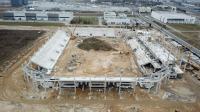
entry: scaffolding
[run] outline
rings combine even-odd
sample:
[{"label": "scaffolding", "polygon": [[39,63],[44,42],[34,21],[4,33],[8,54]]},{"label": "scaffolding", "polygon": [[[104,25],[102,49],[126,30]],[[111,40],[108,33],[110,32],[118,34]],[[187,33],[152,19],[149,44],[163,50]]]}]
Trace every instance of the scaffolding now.
[{"label": "scaffolding", "polygon": [[[165,64],[160,65],[159,64],[160,68],[158,71],[154,71],[150,73],[144,73],[143,76],[139,77],[128,77],[124,76],[121,74],[117,77],[108,76],[105,74],[103,74],[99,76],[94,77],[90,76],[83,76],[73,75],[65,77],[66,76],[52,76],[50,72],[48,71],[52,71],[55,64],[54,64],[60,55],[61,55],[64,48],[62,47],[55,57],[56,57],[54,62],[50,62],[53,63],[50,65],[52,65],[48,70],[47,66],[46,69],[41,69],[41,67],[45,68],[45,66],[36,65],[40,67],[33,67],[31,59],[28,63],[23,64],[22,69],[23,67],[25,81],[26,79],[29,84],[32,81],[34,88],[38,88],[41,87],[45,89],[51,88],[57,90],[61,93],[62,89],[68,88],[72,88],[74,89],[74,93],[76,93],[77,89],[77,88],[81,88],[83,91],[86,87],[89,88],[91,94],[93,88],[99,88],[103,89],[104,93],[106,93],[107,89],[111,87],[113,88],[117,88],[118,89],[118,93],[120,96],[122,89],[132,89],[134,92],[137,85],[143,88],[148,89],[149,93],[151,90],[151,88],[155,87],[156,89],[156,93],[158,92],[161,86],[161,84],[163,80],[167,80],[173,72],[173,66],[169,66]],[[48,51],[52,52],[51,45],[52,44],[47,44],[53,40],[54,39],[59,35],[54,35],[44,46],[43,48],[48,48]],[[63,32],[63,38],[61,35],[60,40],[62,41],[53,42],[56,44],[60,45],[59,42],[63,42],[64,40],[63,46],[67,45],[66,35]],[[143,46],[144,49],[148,50],[151,55],[155,56],[145,43],[140,42],[141,46]],[[43,54],[40,49],[38,54],[37,52],[35,56],[40,57],[40,54],[44,55]],[[134,47],[131,47],[134,54]],[[132,44],[127,42],[128,41],[127,39],[126,41],[129,45]],[[154,59],[158,59],[159,58],[155,57],[153,59],[155,61]],[[152,58],[149,58],[151,61],[152,62]],[[43,61],[47,62],[46,60]],[[137,42],[139,41],[138,39]]]}]

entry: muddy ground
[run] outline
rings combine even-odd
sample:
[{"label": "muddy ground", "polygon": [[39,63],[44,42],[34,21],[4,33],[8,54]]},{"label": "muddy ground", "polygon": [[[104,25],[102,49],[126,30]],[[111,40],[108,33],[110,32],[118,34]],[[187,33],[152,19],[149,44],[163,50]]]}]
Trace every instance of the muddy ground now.
[{"label": "muddy ground", "polygon": [[[163,83],[160,91],[156,94],[153,88],[149,94],[147,90],[137,87],[135,92],[131,90],[122,92],[121,97],[118,93],[118,90],[113,88],[107,90],[105,94],[99,89],[92,90],[92,92],[90,95],[88,88],[84,91],[78,89],[75,95],[72,89],[63,90],[60,95],[57,90],[47,90],[46,94],[43,90],[37,90],[33,89],[31,85],[24,80],[23,73],[21,66],[34,53],[46,40],[52,33],[48,32],[45,36],[40,36],[44,39],[35,39],[33,46],[30,47],[26,45],[25,49],[29,49],[28,51],[23,50],[26,51],[24,55],[20,55],[20,58],[9,69],[5,71],[3,77],[0,77],[0,112],[199,112],[200,108],[200,87],[198,83],[194,81],[189,73],[185,73],[182,79],[168,81],[165,86]],[[164,94],[167,92],[173,94],[172,96],[168,97]],[[195,99],[193,100],[187,100],[189,99]]]},{"label": "muddy ground", "polygon": [[9,67],[9,63],[19,57],[18,54],[23,51],[26,47],[30,47],[35,40],[46,32],[38,30],[11,30],[1,29],[0,32],[0,65],[0,71],[1,73],[4,69]]}]

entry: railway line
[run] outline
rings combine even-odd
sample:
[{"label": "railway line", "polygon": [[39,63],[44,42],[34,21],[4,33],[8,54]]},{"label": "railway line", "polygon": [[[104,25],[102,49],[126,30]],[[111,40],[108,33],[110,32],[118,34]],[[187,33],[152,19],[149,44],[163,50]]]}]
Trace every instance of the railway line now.
[{"label": "railway line", "polygon": [[173,38],[174,40],[175,41],[179,43],[180,44],[185,47],[193,53],[200,58],[200,50],[191,45],[185,41],[181,39],[177,36],[170,32],[164,28],[163,29],[163,25],[167,25],[166,24],[160,23],[162,25],[160,26],[153,21],[155,20],[152,20],[149,16],[148,18],[141,15],[138,15],[141,19],[150,24],[156,29],[169,36]]}]

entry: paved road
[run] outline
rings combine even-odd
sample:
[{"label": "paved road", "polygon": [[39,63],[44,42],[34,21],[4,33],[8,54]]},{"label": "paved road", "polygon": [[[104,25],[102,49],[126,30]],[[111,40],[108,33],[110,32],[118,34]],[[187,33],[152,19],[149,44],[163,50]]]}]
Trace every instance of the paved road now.
[{"label": "paved road", "polygon": [[200,50],[187,43],[187,42],[181,39],[167,30],[163,28],[161,28],[163,27],[156,24],[156,23],[152,21],[152,19],[145,17],[141,15],[139,15],[139,17],[148,23],[151,23],[153,27],[157,29],[162,32],[171,37],[177,42],[187,48],[196,55],[200,58]]}]

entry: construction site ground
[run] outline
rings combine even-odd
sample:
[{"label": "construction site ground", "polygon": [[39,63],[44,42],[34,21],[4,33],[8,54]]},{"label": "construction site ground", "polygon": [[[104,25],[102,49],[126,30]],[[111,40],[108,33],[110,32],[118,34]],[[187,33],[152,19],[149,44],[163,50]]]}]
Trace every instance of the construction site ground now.
[{"label": "construction site ground", "polygon": [[[48,36],[52,34],[52,27],[43,37],[42,35],[43,39],[37,39],[31,47],[27,45],[27,50],[24,49],[25,55],[21,55],[17,62],[14,63],[9,69],[4,71],[4,72],[0,78],[0,111],[3,112],[199,112],[200,108],[200,86],[198,83],[194,82],[191,75],[187,73],[185,73],[182,79],[169,80],[166,85],[162,84],[161,89],[158,94],[154,94],[154,90],[149,93],[148,94],[147,90],[137,87],[134,93],[132,90],[122,92],[121,96],[120,98],[116,89],[107,90],[105,94],[98,89],[94,90],[90,95],[88,90],[83,91],[78,88],[76,95],[74,95],[74,91],[69,89],[62,90],[62,94],[60,94],[55,90],[47,90],[48,92],[46,93],[42,90],[35,91],[31,86],[31,84],[24,81],[23,72],[21,66],[24,62],[28,60],[33,53],[44,43]],[[162,98],[166,92],[172,93],[178,96],[190,97],[194,98],[195,96],[195,101],[179,100],[172,100],[168,98]],[[20,27],[18,28],[35,29],[31,27]],[[177,97],[182,98],[184,97]],[[36,29],[42,29],[41,28]]]},{"label": "construction site ground", "polygon": [[88,51],[78,48],[78,43],[79,45],[82,41],[84,39],[79,37],[74,40],[70,40],[69,43],[65,49],[64,52],[58,61],[55,67],[54,77],[55,76],[64,76],[62,77],[69,76],[109,76],[120,77],[121,74],[122,78],[124,76],[135,77],[140,75],[140,73],[135,61],[134,62],[134,57],[131,52],[131,50],[127,44],[120,38],[109,38],[103,37],[97,38],[101,40],[102,40],[110,45],[115,50],[107,51],[99,50],[101,51],[90,50]]}]

